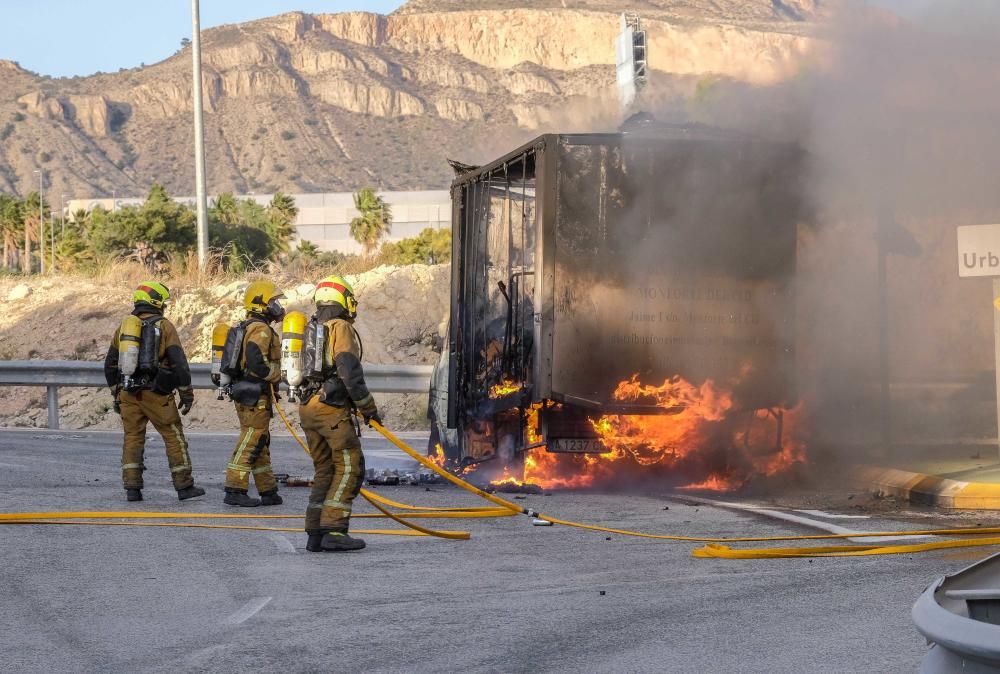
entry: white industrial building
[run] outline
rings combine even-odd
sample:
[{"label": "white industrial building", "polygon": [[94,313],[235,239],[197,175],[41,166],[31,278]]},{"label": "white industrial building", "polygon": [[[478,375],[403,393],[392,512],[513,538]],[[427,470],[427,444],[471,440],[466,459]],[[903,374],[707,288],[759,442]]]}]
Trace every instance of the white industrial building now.
[{"label": "white industrial building", "polygon": [[[297,237],[317,245],[321,250],[360,253],[362,247],[350,237],[349,222],[360,214],[354,207],[353,192],[291,194],[299,211],[296,221]],[[394,241],[415,236],[426,228],[451,228],[451,197],[446,189],[426,191],[387,191],[378,193],[391,208],[392,218],[391,232],[386,241]],[[99,205],[107,210],[129,205],[141,205],[146,198],[114,198],[74,199],[66,202],[67,213],[81,209],[89,210]],[[250,195],[235,195],[239,199],[252,198],[264,206],[272,200],[272,194],[254,194]],[[194,207],[195,197],[177,197],[177,201]]]}]

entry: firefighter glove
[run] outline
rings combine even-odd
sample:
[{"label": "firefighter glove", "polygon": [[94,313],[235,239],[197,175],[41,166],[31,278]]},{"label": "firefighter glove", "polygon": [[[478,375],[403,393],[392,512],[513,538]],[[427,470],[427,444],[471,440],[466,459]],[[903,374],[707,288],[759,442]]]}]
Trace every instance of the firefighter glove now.
[{"label": "firefighter glove", "polygon": [[362,410],[361,411],[364,421],[371,428],[371,421],[373,420],[382,425],[382,420],[376,407],[373,405]]},{"label": "firefighter glove", "polygon": [[111,392],[113,397],[113,408],[115,412],[120,415],[121,413],[121,407],[119,399],[119,394],[121,390],[121,385],[116,385],[111,388]]},{"label": "firefighter glove", "polygon": [[178,388],[178,392],[180,400],[180,404],[179,409],[182,415],[187,415],[191,409],[194,401],[194,394],[192,386]]},{"label": "firefighter glove", "polygon": [[381,424],[381,418],[378,411],[377,406],[372,396],[369,394],[362,400],[356,403],[356,407],[362,416],[366,424],[370,426],[370,421],[374,419],[376,421]]}]

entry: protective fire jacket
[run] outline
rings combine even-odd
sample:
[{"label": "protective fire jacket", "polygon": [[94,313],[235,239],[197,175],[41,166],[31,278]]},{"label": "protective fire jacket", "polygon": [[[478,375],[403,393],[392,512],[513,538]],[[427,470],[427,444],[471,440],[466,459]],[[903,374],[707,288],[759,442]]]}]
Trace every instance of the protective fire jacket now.
[{"label": "protective fire jacket", "polygon": [[324,398],[323,402],[336,407],[346,407],[351,401],[360,410],[364,411],[374,407],[375,403],[365,381],[361,363],[362,349],[351,319],[347,318],[340,307],[320,307],[315,318],[326,326],[329,337],[326,343],[324,355],[324,370],[329,369],[330,374],[323,383]]},{"label": "protective fire jacket", "polygon": [[246,377],[269,383],[277,383],[281,378],[280,363],[281,354],[280,347],[280,338],[267,322],[254,316],[246,325],[241,366]]},{"label": "protective fire jacket", "polygon": [[277,384],[281,379],[280,362],[280,338],[265,320],[256,316],[252,316],[245,324],[245,331],[241,360],[242,377],[232,386],[232,397],[238,403],[249,406],[255,404],[261,396],[270,394],[270,384]]},{"label": "protective fire jacket", "polygon": [[[159,361],[157,374],[151,385],[145,388],[161,394],[168,394],[179,388],[191,386],[191,376],[189,364],[182,346],[176,328],[165,318],[158,322],[161,332],[161,336],[158,354]],[[119,384],[118,360],[119,356],[119,328],[115,333],[105,359],[104,372],[108,386],[113,388]],[[131,313],[142,320],[163,315],[160,310],[150,305],[139,303]]]}]

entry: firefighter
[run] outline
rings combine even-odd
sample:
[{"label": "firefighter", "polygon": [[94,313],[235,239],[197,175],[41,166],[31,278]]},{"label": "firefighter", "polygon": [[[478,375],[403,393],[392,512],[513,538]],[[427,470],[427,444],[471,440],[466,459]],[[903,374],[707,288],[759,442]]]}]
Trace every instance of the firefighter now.
[{"label": "firefighter", "polygon": [[142,501],[144,447],[147,423],[151,422],[163,439],[174,486],[181,501],[206,494],[205,490],[194,485],[190,457],[174,393],[176,389],[180,400],[180,412],[186,416],[194,402],[189,365],[175,328],[162,314],[170,296],[167,287],[155,281],[143,281],[133,293],[134,309],[115,334],[105,360],[105,377],[114,397],[114,408],[121,416],[124,432],[122,459],[122,478],[128,501]]},{"label": "firefighter", "polygon": [[312,552],[327,551],[333,552],[359,550],[365,547],[365,542],[348,534],[352,504],[362,485],[366,466],[353,411],[358,410],[366,421],[381,421],[375,402],[366,385],[361,363],[362,345],[354,326],[358,305],[351,286],[340,276],[329,276],[318,283],[314,295],[317,310],[307,327],[306,343],[316,345],[316,334],[322,335],[323,348],[314,354],[314,362],[303,369],[313,372],[304,387],[299,409],[300,420],[307,438],[315,470],[314,481],[305,518],[305,530],[308,535],[307,550]]},{"label": "firefighter", "polygon": [[[243,295],[247,318],[241,325],[243,337],[240,347],[240,372],[230,388],[240,426],[240,436],[227,465],[224,504],[249,507],[278,505],[282,503],[271,464],[269,449],[269,426],[273,413],[271,384],[277,384],[280,378],[281,339],[269,324],[283,319],[285,313],[280,301],[285,297],[271,281],[261,280],[250,284]],[[260,498],[251,498],[248,493],[250,475],[252,475]]]}]

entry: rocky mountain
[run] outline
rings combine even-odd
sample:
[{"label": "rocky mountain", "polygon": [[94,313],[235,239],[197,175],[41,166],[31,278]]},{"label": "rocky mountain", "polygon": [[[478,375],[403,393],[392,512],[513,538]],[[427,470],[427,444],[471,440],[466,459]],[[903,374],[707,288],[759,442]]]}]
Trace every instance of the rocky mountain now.
[{"label": "rocky mountain", "polygon": [[[498,153],[544,130],[584,130],[613,127],[619,120],[614,82],[614,41],[624,3],[607,0],[413,0],[390,16],[361,12],[318,15],[295,13],[207,30],[202,38],[209,192],[327,191],[353,189],[368,183],[385,189],[441,188],[451,181],[445,155],[472,162]],[[57,79],[36,75],[7,60],[0,63],[0,192],[26,193],[37,186],[36,168],[46,171],[50,195],[142,195],[155,180],[177,194],[193,193],[190,51],[185,48],[163,62],[116,73]],[[691,93],[705,77],[724,76],[751,82],[773,82],[792,75],[812,48],[811,27],[825,16],[824,0],[639,0],[626,6],[642,15],[648,35],[652,91],[665,95]]]}]

